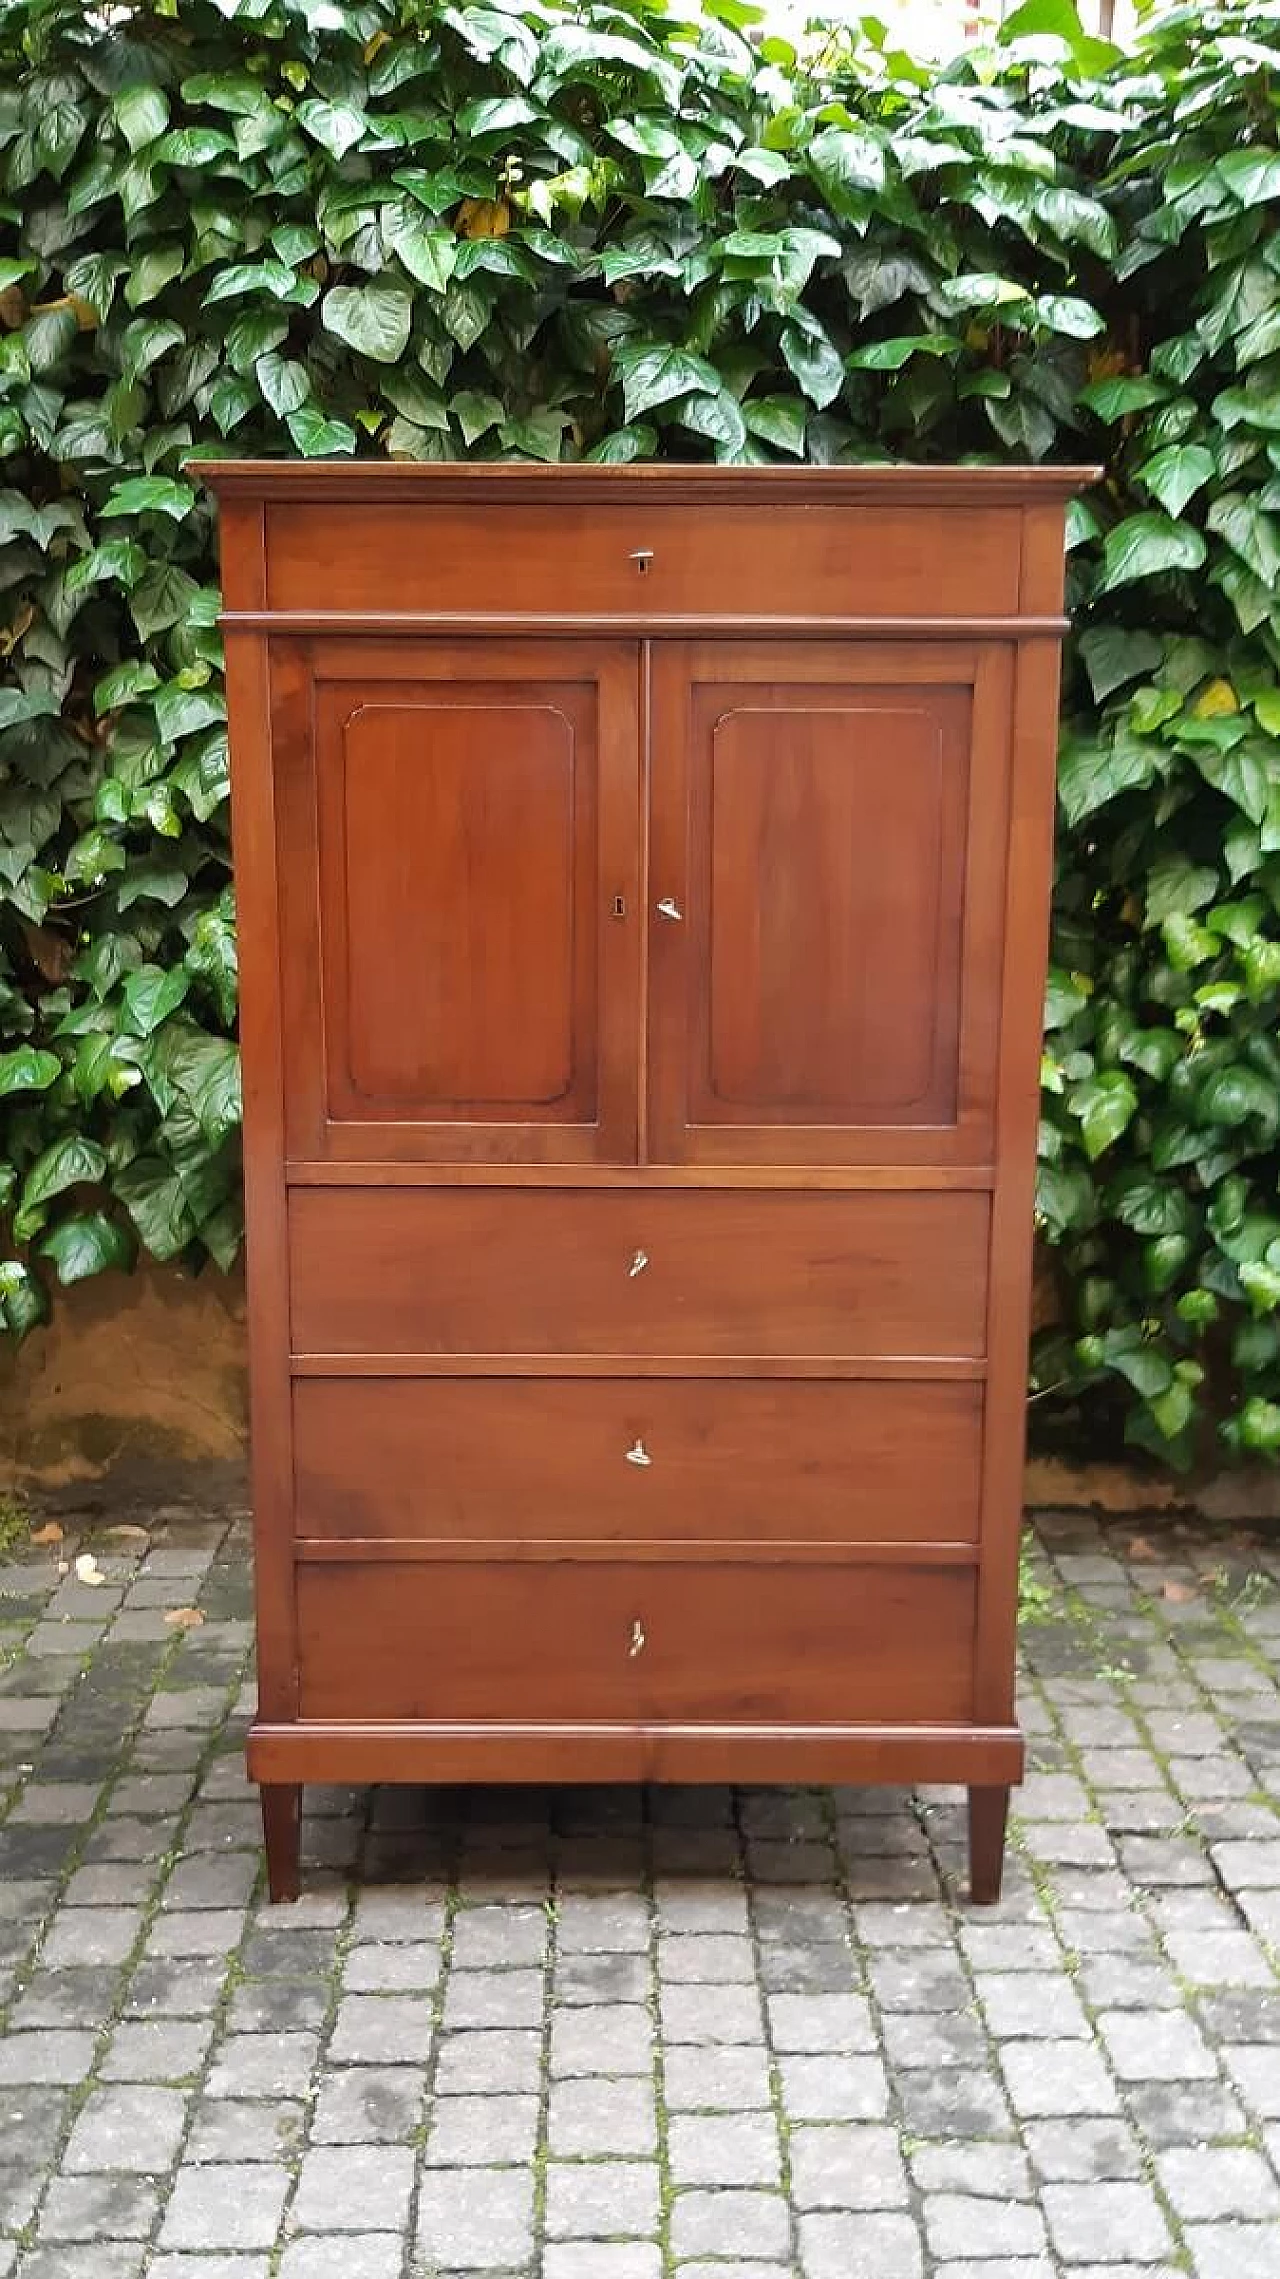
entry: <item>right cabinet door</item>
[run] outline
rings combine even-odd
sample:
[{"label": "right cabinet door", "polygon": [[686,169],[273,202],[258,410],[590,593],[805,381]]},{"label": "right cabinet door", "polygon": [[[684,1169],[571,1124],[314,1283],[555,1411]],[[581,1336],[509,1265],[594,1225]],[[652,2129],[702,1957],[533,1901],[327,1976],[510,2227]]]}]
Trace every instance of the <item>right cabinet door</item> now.
[{"label": "right cabinet door", "polygon": [[650,907],[649,1157],[653,1162],[783,1166],[873,1164],[984,1166],[992,1161],[1010,768],[1010,654],[1000,645],[761,640],[656,643],[652,652]]}]

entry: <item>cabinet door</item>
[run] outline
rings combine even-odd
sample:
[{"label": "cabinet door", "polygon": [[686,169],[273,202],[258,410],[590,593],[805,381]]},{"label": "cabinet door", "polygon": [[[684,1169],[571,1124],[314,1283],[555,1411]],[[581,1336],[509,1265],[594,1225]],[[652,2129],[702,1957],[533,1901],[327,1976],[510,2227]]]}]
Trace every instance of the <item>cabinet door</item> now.
[{"label": "cabinet door", "polygon": [[656,1162],[718,1164],[986,1164],[991,1162],[1009,768],[1009,665],[1004,651],[961,644],[742,643],[664,644],[654,649],[650,922],[649,1152]]},{"label": "cabinet door", "polygon": [[636,1158],[640,911],[636,907],[640,837],[637,650],[622,644],[424,641],[288,644],[273,659],[273,732],[283,952],[288,1145],[293,1158],[575,1164]]}]

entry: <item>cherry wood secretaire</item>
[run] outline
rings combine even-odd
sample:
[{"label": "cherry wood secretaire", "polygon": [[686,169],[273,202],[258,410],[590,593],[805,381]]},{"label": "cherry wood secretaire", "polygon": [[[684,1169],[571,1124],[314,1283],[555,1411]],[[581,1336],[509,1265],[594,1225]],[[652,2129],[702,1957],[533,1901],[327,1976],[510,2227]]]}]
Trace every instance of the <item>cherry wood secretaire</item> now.
[{"label": "cherry wood secretaire", "polygon": [[260,1704],[248,1756],[262,1786],[272,1894],[297,1891],[300,1784],[308,1780],[960,1781],[969,1787],[973,1896],[997,1895],[1009,1785],[1021,1774],[1014,1654],[1038,1063],[1049,885],[1065,504],[1078,471],[220,464],[203,469],[221,504],[243,1033]]}]

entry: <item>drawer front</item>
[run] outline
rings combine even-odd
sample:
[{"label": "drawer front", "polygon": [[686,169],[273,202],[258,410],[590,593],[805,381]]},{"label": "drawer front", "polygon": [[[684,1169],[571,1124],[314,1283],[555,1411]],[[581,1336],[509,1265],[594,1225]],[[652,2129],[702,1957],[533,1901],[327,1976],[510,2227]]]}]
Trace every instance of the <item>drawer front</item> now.
[{"label": "drawer front", "polygon": [[605,1566],[573,1564],[310,1566],[297,1571],[301,1714],[304,1719],[721,1721],[746,1723],[951,1722],[971,1714],[975,1580],[969,1571],[725,1565],[694,1567],[622,1562]]},{"label": "drawer front", "polygon": [[673,1357],[977,1357],[983,1353],[989,1200],[984,1193],[721,1193],[401,1190],[295,1188],[290,1200],[293,1341],[298,1354],[370,1354]]},{"label": "drawer front", "polygon": [[482,615],[554,612],[567,617],[697,615],[783,618],[976,616],[1011,613],[1018,607],[1020,517],[1017,508],[976,506],[940,525],[937,510],[899,505],[859,507],[770,502],[766,524],[760,505],[672,505],[637,497],[614,505],[503,503],[417,510],[371,505],[267,505],[269,604],[273,609]]},{"label": "drawer front", "polygon": [[320,1539],[621,1542],[904,1543],[978,1540],[982,1388],[966,1383],[607,1378],[402,1377],[391,1379],[299,1379],[293,1387],[297,1533]]}]

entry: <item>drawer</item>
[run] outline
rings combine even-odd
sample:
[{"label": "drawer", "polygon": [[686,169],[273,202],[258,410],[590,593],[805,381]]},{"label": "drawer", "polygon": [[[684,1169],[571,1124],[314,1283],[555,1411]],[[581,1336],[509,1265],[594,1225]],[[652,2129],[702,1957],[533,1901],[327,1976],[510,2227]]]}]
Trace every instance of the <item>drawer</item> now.
[{"label": "drawer", "polygon": [[797,504],[778,498],[769,506],[766,543],[760,505],[674,504],[635,496],[620,502],[403,507],[372,504],[267,505],[269,601],[273,609],[476,615],[554,613],[566,617],[699,615],[784,618],[977,616],[1013,613],[1018,605],[1020,518],[1017,507],[973,506],[941,528],[936,508]]},{"label": "drawer", "polygon": [[293,1386],[297,1532],[307,1538],[612,1541],[757,1540],[762,1543],[977,1542],[983,1390],[971,1383],[625,1378],[404,1377],[385,1379],[298,1379]]},{"label": "drawer", "polygon": [[450,1565],[315,1566],[297,1570],[301,1717],[305,1719],[809,1723],[957,1721],[971,1713],[975,1579],[970,1571],[749,1565],[679,1566],[659,1563]]},{"label": "drawer", "polygon": [[978,1193],[793,1193],[545,1190],[345,1189],[294,1189],[289,1207],[293,1346],[299,1354],[503,1356],[740,1357],[979,1357],[983,1351],[989,1198]]}]

